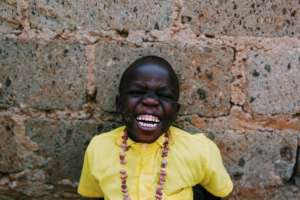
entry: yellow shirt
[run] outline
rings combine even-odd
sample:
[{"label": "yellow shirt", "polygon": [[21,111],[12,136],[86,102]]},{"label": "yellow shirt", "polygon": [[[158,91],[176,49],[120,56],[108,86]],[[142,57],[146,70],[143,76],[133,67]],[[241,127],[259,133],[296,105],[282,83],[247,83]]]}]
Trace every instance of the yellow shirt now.
[{"label": "yellow shirt", "polygon": [[[205,189],[216,196],[225,197],[232,191],[233,186],[230,178],[223,165],[220,153],[216,145],[203,134],[192,135],[180,129],[174,127],[170,127],[170,147],[168,155],[167,176],[163,191],[163,200],[193,200],[192,186],[200,183]],[[103,197],[107,200],[122,200],[120,173],[121,166],[119,159],[120,145],[122,141],[121,137],[123,134],[124,127],[120,127],[107,133],[104,133],[94,137],[90,143],[86,151],[78,191],[82,196],[91,197]],[[155,190],[157,186],[161,161],[161,151],[164,140],[163,135],[151,144],[141,144],[128,139],[129,150],[125,153],[127,162],[126,167],[128,173],[127,184],[130,196],[132,200],[154,200]]]}]

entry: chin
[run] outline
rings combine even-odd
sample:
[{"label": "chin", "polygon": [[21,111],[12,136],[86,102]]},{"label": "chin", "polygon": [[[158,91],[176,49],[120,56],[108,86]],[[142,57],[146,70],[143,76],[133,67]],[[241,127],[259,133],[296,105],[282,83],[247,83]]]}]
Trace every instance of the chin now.
[{"label": "chin", "polygon": [[139,127],[136,125],[134,125],[133,128],[130,128],[130,126],[127,126],[128,130],[128,134],[130,138],[136,142],[143,143],[152,143],[164,133],[165,132],[160,129],[161,128],[153,130],[147,129],[143,129]]}]

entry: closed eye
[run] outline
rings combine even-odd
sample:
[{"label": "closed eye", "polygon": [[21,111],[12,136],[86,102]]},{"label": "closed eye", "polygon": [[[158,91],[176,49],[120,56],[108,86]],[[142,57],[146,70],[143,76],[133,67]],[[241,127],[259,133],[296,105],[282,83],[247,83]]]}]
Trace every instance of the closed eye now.
[{"label": "closed eye", "polygon": [[175,99],[173,95],[168,93],[158,93],[158,96],[164,99],[170,100],[174,100]]},{"label": "closed eye", "polygon": [[141,96],[145,94],[147,92],[140,90],[130,90],[132,91],[128,91],[127,94],[131,96]]}]

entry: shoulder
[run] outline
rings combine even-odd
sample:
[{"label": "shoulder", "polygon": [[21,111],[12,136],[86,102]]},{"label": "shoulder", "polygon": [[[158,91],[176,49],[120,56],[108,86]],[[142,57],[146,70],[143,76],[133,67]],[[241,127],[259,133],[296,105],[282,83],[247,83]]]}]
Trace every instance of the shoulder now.
[{"label": "shoulder", "polygon": [[100,134],[93,137],[90,142],[87,148],[87,151],[92,151],[102,149],[106,149],[106,147],[110,147],[110,148],[116,144],[118,139],[123,132],[124,128],[124,126],[122,126],[108,132],[100,133]]},{"label": "shoulder", "polygon": [[189,150],[192,154],[200,156],[206,157],[212,154],[218,154],[219,150],[216,144],[203,133],[198,133],[192,134],[188,132],[181,129],[175,127],[171,127],[171,132],[174,142],[175,146],[178,148],[182,148],[182,147]]},{"label": "shoulder", "polygon": [[199,147],[198,145],[201,145],[201,147],[209,148],[210,147],[216,147],[215,143],[210,139],[203,133],[198,133],[192,134],[186,131],[179,128],[174,127],[170,127],[172,128],[170,129],[175,143],[183,143],[181,142],[187,143],[191,145],[195,145]]}]

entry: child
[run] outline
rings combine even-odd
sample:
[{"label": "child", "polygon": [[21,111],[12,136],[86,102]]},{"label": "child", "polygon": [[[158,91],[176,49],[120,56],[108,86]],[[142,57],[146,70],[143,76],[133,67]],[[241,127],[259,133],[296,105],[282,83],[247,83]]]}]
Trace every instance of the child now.
[{"label": "child", "polygon": [[152,56],[147,56],[136,60],[123,74],[119,86],[119,93],[116,99],[117,108],[123,118],[124,126],[103,134],[94,137],[86,150],[78,191],[82,195],[88,197],[101,197],[107,200],[162,200],[193,200],[192,186],[199,184],[214,196],[225,197],[232,191],[232,182],[223,165],[219,150],[216,145],[202,134],[192,135],[180,129],[170,126],[176,118],[180,107],[178,103],[179,93],[179,84],[176,74],[168,62],[160,57]]}]

